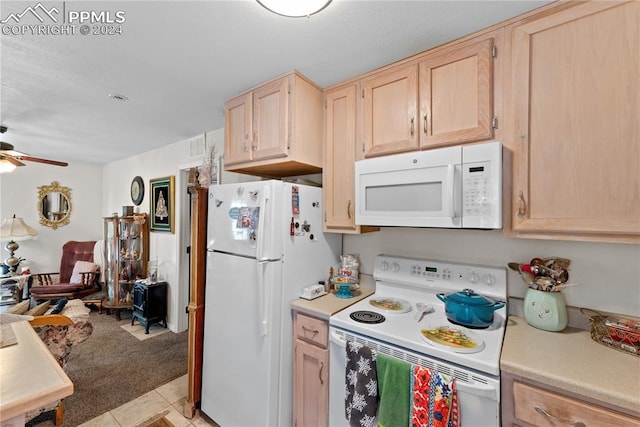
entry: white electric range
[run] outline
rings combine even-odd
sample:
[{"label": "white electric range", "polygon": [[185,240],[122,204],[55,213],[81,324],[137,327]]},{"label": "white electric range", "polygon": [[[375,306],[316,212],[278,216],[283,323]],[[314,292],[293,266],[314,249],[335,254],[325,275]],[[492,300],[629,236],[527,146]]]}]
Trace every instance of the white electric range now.
[{"label": "white electric range", "polygon": [[[444,304],[436,295],[440,293],[446,295],[467,289],[495,301],[507,301],[506,269],[501,267],[484,266],[383,255],[378,255],[374,264],[375,293],[330,317],[330,426],[348,425],[344,415],[346,351],[346,342],[354,340],[393,357],[440,372],[455,378],[459,399],[461,425],[477,427],[500,426],[500,377],[499,362],[507,315],[506,305],[493,311],[493,322],[485,328],[469,328],[452,323],[447,318]],[[463,343],[442,341],[441,331],[463,334]],[[418,303],[427,305],[430,310],[423,314],[417,309]]]}]

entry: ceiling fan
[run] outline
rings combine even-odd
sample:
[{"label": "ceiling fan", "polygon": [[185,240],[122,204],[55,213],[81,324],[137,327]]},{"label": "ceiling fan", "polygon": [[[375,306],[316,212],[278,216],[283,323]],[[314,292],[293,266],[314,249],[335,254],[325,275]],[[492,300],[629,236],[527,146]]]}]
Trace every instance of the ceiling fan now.
[{"label": "ceiling fan", "polygon": [[[41,163],[64,167],[68,166],[68,163],[54,160],[46,159],[30,156],[29,155],[15,150],[13,145],[4,141],[0,141],[0,162],[11,165],[7,170],[11,170],[17,166],[25,166],[24,161],[28,161]],[[7,131],[7,126],[0,126],[0,133],[3,134]]]}]

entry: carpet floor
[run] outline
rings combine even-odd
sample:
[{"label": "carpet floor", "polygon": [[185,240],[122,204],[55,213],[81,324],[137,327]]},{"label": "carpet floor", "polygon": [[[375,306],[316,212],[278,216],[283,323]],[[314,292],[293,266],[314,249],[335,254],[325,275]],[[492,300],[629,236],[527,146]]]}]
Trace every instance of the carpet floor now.
[{"label": "carpet floor", "polygon": [[[141,341],[120,326],[131,322],[130,313],[122,312],[122,319],[119,323],[113,315],[101,314],[92,311],[91,316],[94,323],[93,333],[87,340],[73,347],[67,363],[66,372],[74,385],[74,393],[65,399],[65,409],[62,427],[71,427],[76,426],[107,412],[187,373],[188,332],[177,333],[169,332]],[[41,426],[53,426],[53,421],[46,421],[34,425]]]}]

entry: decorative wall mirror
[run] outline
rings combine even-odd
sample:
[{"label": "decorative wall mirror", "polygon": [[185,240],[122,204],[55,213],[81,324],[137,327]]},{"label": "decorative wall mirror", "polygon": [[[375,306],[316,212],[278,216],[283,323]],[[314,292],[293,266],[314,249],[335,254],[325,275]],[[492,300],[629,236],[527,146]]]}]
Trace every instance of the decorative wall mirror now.
[{"label": "decorative wall mirror", "polygon": [[38,212],[40,219],[40,224],[55,229],[69,223],[72,207],[70,190],[68,187],[60,186],[57,181],[53,181],[50,185],[38,186]]}]

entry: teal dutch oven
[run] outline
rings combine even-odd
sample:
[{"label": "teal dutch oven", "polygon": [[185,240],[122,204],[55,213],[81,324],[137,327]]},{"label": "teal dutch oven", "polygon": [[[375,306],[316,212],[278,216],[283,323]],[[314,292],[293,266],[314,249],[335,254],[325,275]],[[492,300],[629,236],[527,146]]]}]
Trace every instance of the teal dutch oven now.
[{"label": "teal dutch oven", "polygon": [[505,306],[505,302],[501,301],[495,301],[476,293],[470,289],[465,289],[459,292],[447,294],[441,293],[436,294],[437,298],[445,303],[445,312],[449,321],[459,325],[471,328],[487,328],[493,323],[494,311]]}]

